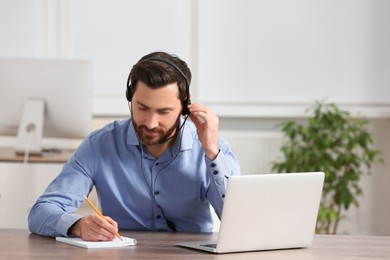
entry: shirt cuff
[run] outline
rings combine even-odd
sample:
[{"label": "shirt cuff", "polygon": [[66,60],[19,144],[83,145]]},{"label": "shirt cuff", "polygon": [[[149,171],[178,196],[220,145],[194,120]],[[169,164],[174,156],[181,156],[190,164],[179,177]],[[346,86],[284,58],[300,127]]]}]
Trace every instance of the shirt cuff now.
[{"label": "shirt cuff", "polygon": [[62,235],[62,236],[67,237],[69,236],[68,231],[71,226],[76,222],[83,217],[82,215],[72,214],[64,214],[58,222],[56,228],[57,232]]},{"label": "shirt cuff", "polygon": [[212,161],[205,157],[208,171],[209,171],[211,178],[216,182],[217,186],[219,186],[224,189],[225,187],[226,180],[225,175],[225,171],[226,171],[222,153],[220,152],[215,160]]}]

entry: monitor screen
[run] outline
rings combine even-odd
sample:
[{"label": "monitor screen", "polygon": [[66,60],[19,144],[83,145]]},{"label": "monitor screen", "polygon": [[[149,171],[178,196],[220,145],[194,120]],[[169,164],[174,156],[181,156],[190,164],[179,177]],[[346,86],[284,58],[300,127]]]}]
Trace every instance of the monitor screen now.
[{"label": "monitor screen", "polygon": [[[40,153],[34,150],[34,142],[41,142],[42,137],[67,138],[83,138],[91,132],[92,124],[92,78],[91,65],[89,61],[81,60],[49,59],[5,58],[0,58],[0,135],[6,135],[17,136],[17,145],[29,148],[27,141],[32,140],[30,148],[32,152]],[[38,150],[43,148],[38,146]]]}]

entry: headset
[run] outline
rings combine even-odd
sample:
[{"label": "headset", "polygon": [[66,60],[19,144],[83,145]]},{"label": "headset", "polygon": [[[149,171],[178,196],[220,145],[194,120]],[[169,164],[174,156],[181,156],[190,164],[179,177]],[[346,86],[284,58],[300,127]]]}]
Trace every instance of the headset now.
[{"label": "headset", "polygon": [[[140,62],[149,61],[159,61],[167,64],[174,68],[184,79],[186,84],[186,94],[187,98],[180,102],[182,102],[182,115],[189,115],[190,113],[187,106],[192,103],[189,97],[190,93],[189,88],[189,81],[183,72],[177,65],[170,61],[166,59],[158,57],[151,57]],[[133,90],[134,88],[131,84],[131,80],[130,73],[127,80],[126,97],[126,99],[130,102],[131,102],[133,94]]]}]

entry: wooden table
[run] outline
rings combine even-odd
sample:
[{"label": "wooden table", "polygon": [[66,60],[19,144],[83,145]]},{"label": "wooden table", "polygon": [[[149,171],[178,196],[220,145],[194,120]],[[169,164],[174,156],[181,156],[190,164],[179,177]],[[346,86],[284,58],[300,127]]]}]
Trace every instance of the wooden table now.
[{"label": "wooden table", "polygon": [[[30,154],[28,160],[29,163],[62,163],[67,162],[70,157],[74,151],[75,150],[57,150],[59,151],[45,152],[41,155],[38,155]],[[23,162],[24,158],[24,154],[16,154],[15,149],[12,147],[5,147],[1,146],[0,149],[0,161],[3,162]]]},{"label": "wooden table", "polygon": [[316,235],[314,241],[313,245],[307,248],[299,249],[264,251],[240,253],[235,253],[216,255],[209,253],[174,246],[176,242],[210,239],[215,239],[218,234],[194,234],[172,233],[144,232],[127,232],[121,231],[121,235],[132,237],[138,239],[138,245],[122,248],[100,249],[84,249],[58,242],[52,238],[39,236],[31,234],[26,229],[0,229],[0,259],[82,259],[86,258],[97,259],[272,259],[285,259],[292,260],[297,259],[301,260],[310,259],[330,259],[334,260],[343,259],[353,260],[354,259],[390,259],[390,237],[358,236],[338,236]]}]

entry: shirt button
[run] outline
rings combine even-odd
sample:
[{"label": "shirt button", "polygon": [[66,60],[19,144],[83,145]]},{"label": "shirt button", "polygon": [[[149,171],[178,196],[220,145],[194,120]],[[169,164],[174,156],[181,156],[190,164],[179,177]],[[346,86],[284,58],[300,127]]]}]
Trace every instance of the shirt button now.
[{"label": "shirt button", "polygon": [[224,195],[223,193],[222,198],[225,198],[225,194]]},{"label": "shirt button", "polygon": [[156,192],[153,194],[158,195],[160,194],[159,191],[154,191]]},{"label": "shirt button", "polygon": [[162,217],[159,215],[157,215],[156,218],[159,219]]},{"label": "shirt button", "polygon": [[155,163],[156,166],[160,165],[159,164],[159,162]]},{"label": "shirt button", "polygon": [[209,164],[212,166],[210,167],[215,167],[217,165],[214,163]]},{"label": "shirt button", "polygon": [[212,173],[215,175],[216,175],[220,172],[216,170]]}]

